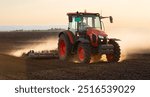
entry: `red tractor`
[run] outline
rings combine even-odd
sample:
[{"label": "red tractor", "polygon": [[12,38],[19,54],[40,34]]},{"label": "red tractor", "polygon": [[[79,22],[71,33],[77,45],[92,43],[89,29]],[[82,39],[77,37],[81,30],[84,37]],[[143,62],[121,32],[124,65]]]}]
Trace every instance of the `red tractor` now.
[{"label": "red tractor", "polygon": [[108,36],[103,30],[102,32],[103,26],[103,24],[102,19],[107,18],[109,18],[111,23],[113,23],[113,19],[111,16],[107,17],[100,16],[100,14],[98,13],[77,12],[76,12],[74,13],[68,13],[69,25],[68,30],[64,31],[59,33],[58,49],[59,59],[62,60],[66,60],[70,59],[73,55],[77,55],[78,61],[81,63],[89,63],[91,59],[92,56],[98,56],[94,59],[96,60],[100,60],[101,56],[104,54],[105,54],[108,62],[118,62],[120,58],[120,47],[116,41],[119,41],[119,39],[111,38],[106,37]]}]

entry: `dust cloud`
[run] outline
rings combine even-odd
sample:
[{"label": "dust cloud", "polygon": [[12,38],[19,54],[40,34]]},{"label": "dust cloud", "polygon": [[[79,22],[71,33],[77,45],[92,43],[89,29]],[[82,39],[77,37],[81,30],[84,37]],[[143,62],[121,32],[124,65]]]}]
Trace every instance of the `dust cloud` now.
[{"label": "dust cloud", "polygon": [[[118,29],[107,31],[110,32],[106,34],[108,34],[110,38],[117,38],[122,40],[117,42],[119,43],[119,44],[121,48],[121,57],[120,61],[122,61],[130,57],[130,54],[139,53],[150,53],[150,29],[134,29],[130,28],[132,29]],[[50,39],[46,39],[35,41],[31,41],[34,43],[31,45],[25,45],[23,48],[25,49],[15,50],[9,54],[17,57],[20,57],[25,51],[25,53],[31,50],[39,51],[46,50],[53,50],[57,49],[58,38],[48,38]],[[42,44],[41,42],[42,40]]]},{"label": "dust cloud", "polygon": [[12,55],[17,57],[21,57],[23,53],[26,53],[30,51],[31,50],[33,50],[37,52],[39,51],[46,50],[56,50],[57,48],[58,39],[56,38],[50,38],[48,39],[44,39],[38,40],[30,41],[32,44],[33,45],[29,44],[31,45],[26,45],[22,47],[24,49],[15,50],[9,53],[9,55]]},{"label": "dust cloud", "polygon": [[111,31],[111,33],[109,33],[109,37],[111,37],[121,39],[121,40],[122,41],[118,42],[121,48],[121,57],[120,61],[124,60],[128,58],[130,54],[136,54],[134,53],[138,54],[136,53],[140,54],[145,53],[150,53],[150,30],[148,29],[146,30],[140,29],[136,28],[138,29],[119,29]]}]

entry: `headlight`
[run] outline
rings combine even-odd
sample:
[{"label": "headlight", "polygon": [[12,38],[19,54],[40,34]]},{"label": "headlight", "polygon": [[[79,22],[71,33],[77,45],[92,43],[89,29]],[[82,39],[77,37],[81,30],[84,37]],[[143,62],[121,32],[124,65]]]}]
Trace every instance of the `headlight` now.
[{"label": "headlight", "polygon": [[100,35],[98,36],[100,39],[104,39],[104,37]]}]

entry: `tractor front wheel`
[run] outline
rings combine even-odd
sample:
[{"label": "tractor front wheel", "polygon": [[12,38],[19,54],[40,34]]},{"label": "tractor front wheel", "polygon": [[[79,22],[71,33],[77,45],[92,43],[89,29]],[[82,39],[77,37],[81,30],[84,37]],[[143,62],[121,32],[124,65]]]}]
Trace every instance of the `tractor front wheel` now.
[{"label": "tractor front wheel", "polygon": [[90,63],[91,57],[91,50],[89,44],[85,44],[79,43],[77,51],[78,59],[80,63]]},{"label": "tractor front wheel", "polygon": [[108,63],[109,62],[118,62],[119,61],[121,52],[120,51],[120,47],[118,43],[114,41],[110,41],[109,44],[112,44],[114,46],[114,50],[113,54],[108,54],[106,55]]}]

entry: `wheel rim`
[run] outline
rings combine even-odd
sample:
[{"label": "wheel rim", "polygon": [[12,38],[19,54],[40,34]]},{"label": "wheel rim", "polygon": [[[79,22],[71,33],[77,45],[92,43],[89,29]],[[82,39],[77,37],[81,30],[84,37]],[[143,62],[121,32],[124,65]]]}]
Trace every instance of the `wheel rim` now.
[{"label": "wheel rim", "polygon": [[85,53],[83,48],[81,47],[79,47],[78,52],[78,56],[80,61],[83,61],[85,57],[84,54],[85,56],[84,52]]},{"label": "wheel rim", "polygon": [[60,40],[59,51],[61,57],[65,56],[66,50],[66,45],[64,41],[65,40]]}]

